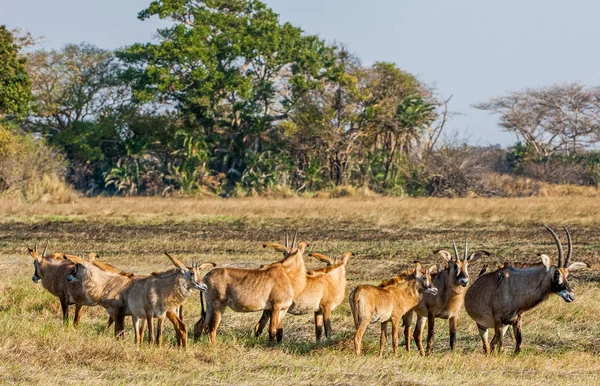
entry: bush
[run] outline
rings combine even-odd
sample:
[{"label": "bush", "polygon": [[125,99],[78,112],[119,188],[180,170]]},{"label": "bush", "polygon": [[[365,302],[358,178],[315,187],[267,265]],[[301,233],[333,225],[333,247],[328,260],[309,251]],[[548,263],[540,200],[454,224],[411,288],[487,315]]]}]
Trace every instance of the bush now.
[{"label": "bush", "polygon": [[76,197],[76,193],[64,182],[64,176],[66,164],[64,158],[41,140],[34,138],[30,135],[22,135],[17,133],[9,125],[0,123],[0,193],[5,196],[14,197],[29,202],[70,202]]}]

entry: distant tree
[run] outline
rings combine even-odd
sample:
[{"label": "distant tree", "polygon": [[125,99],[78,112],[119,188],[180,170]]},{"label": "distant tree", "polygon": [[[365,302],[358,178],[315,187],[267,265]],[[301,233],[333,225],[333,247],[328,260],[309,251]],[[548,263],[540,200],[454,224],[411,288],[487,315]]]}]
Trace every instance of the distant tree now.
[{"label": "distant tree", "polygon": [[3,24],[0,27],[0,118],[10,115],[20,118],[26,115],[30,108],[31,92],[31,83],[25,67],[26,59],[18,54],[22,46],[15,39],[12,33]]},{"label": "distant tree", "polygon": [[207,142],[212,169],[218,172],[226,173],[231,182],[239,181],[252,162],[262,159],[253,155],[269,150],[269,145],[280,136],[274,131],[277,122],[287,119],[290,110],[306,91],[318,87],[320,78],[325,76],[331,60],[330,49],[316,36],[303,35],[301,29],[279,21],[278,15],[258,0],[165,0],[151,2],[148,8],[139,13],[139,19],[146,19],[155,15],[172,22],[171,26],[158,31],[160,43],[134,44],[118,54],[128,67],[124,77],[132,86],[137,99],[141,101],[161,101],[175,107],[186,121],[188,133]]},{"label": "distant tree", "polygon": [[575,153],[598,142],[600,138],[600,90],[596,88],[589,88],[577,83],[572,83],[537,89],[529,89],[511,93],[506,96],[494,98],[487,102],[477,104],[473,107],[500,115],[500,126],[517,135],[518,139],[531,147],[540,161],[545,160],[557,152],[562,151],[570,153]]}]

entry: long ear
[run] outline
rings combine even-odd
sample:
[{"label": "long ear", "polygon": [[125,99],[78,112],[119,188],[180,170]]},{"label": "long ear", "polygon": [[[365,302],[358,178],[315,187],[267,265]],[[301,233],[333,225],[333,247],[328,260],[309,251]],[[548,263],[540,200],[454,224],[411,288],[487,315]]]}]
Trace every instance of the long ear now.
[{"label": "long ear", "polygon": [[348,261],[351,256],[354,256],[353,252],[345,252],[343,255],[342,260],[344,265],[346,265]]},{"label": "long ear", "polygon": [[550,269],[551,262],[550,257],[544,254],[540,254],[540,256],[541,260],[547,271]]},{"label": "long ear", "polygon": [[452,261],[452,257],[451,253],[446,250],[442,249],[440,250],[436,250],[435,249],[434,254],[439,254],[448,262]]},{"label": "long ear", "polygon": [[590,268],[590,265],[586,264],[588,263],[580,262],[573,262],[567,267],[568,271],[573,271],[585,268]]},{"label": "long ear", "polygon": [[327,264],[327,265],[331,265],[335,262],[331,258],[325,255],[319,253],[313,252],[312,252],[308,255],[315,258]]},{"label": "long ear", "polygon": [[209,263],[203,263],[198,266],[199,270],[202,270],[216,267],[216,264],[212,262],[207,262]]},{"label": "long ear", "polygon": [[93,253],[89,253],[88,257],[88,261],[92,262],[98,258],[99,258],[99,255],[97,253],[91,252]]},{"label": "long ear", "polygon": [[474,252],[468,257],[467,261],[469,262],[473,262],[479,259],[480,257],[484,256],[488,256],[492,255],[488,252],[484,250],[479,250]]},{"label": "long ear", "polygon": [[422,276],[421,268],[423,267],[421,265],[419,261],[415,262],[415,274],[414,272],[415,278],[418,278]]},{"label": "long ear", "polygon": [[265,243],[264,245],[263,243],[263,248],[271,248],[277,251],[277,252],[288,253],[289,253],[289,249],[284,246],[280,244],[274,243]]},{"label": "long ear", "polygon": [[300,242],[297,247],[297,250],[301,252],[299,253],[304,253],[305,249],[309,247],[310,245],[308,243],[304,242]]},{"label": "long ear", "polygon": [[37,261],[41,261],[42,257],[37,253],[37,243],[36,246],[34,250],[33,250],[30,248],[28,248],[28,251],[32,258]]},{"label": "long ear", "polygon": [[189,269],[180,261],[174,257],[173,257],[165,251],[165,255],[169,258],[174,265],[181,270],[186,271]]}]

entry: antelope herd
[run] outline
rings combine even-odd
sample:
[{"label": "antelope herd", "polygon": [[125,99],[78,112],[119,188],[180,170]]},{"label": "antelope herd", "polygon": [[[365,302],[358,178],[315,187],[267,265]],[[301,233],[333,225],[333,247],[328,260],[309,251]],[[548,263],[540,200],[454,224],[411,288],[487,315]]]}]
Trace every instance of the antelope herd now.
[{"label": "antelope herd", "polygon": [[[178,346],[187,347],[188,331],[183,319],[183,305],[196,289],[200,294],[202,311],[193,333],[196,340],[205,332],[210,343],[215,343],[217,330],[227,307],[237,312],[263,312],[253,330],[258,338],[267,324],[270,341],[283,339],[283,318],[288,313],[295,315],[314,314],[315,336],[318,343],[324,332],[327,339],[332,339],[331,314],[342,303],[346,293],[346,267],[353,252],[347,252],[338,260],[316,252],[307,255],[327,264],[322,268],[306,270],[305,254],[309,244],[297,241],[297,233],[290,244],[287,233],[284,244],[268,243],[262,246],[283,253],[283,259],[254,269],[218,267],[213,263],[194,263],[189,267],[165,251],[175,268],[145,276],[128,273],[98,259],[94,252],[87,258],[61,253],[47,254],[47,243],[42,252],[38,253],[37,245],[28,252],[34,260],[33,282],[41,281],[44,288],[60,300],[64,324],[69,322],[68,307],[75,304],[74,327],[79,324],[84,306],[102,306],[109,315],[108,326],[114,325],[114,336],[122,337],[125,330],[125,316],[131,316],[136,344],[142,343],[147,325],[149,343],[161,345],[165,318],[172,322]],[[387,340],[387,324],[391,322],[393,351],[397,355],[400,323],[403,322],[406,350],[410,352],[411,330],[414,315],[416,319],[413,337],[420,354],[429,356],[433,347],[435,318],[448,319],[451,351],[455,349],[457,319],[463,303],[468,315],[476,322],[485,353],[489,355],[495,348],[501,353],[505,332],[512,325],[516,342],[515,353],[519,353],[522,343],[521,315],[555,293],[568,303],[575,299],[567,281],[569,272],[590,267],[584,262],[570,262],[573,250],[570,233],[564,228],[568,244],[566,258],[559,238],[553,230],[544,225],[555,241],[558,251],[558,265],[553,265],[549,256],[540,254],[541,264],[505,262],[492,272],[486,273],[489,264],[485,265],[476,279],[470,280],[469,264],[491,253],[481,250],[469,253],[466,241],[462,258],[453,240],[453,253],[443,249],[434,252],[443,258],[444,266],[433,264],[425,268],[416,260],[413,267],[376,285],[360,285],[350,292],[349,301],[355,329],[354,342],[356,354],[361,354],[363,336],[369,324],[381,323],[379,356],[382,356]],[[425,321],[428,325],[427,346],[423,348],[422,340]],[[495,333],[490,345],[488,338],[488,328],[494,328]]]}]

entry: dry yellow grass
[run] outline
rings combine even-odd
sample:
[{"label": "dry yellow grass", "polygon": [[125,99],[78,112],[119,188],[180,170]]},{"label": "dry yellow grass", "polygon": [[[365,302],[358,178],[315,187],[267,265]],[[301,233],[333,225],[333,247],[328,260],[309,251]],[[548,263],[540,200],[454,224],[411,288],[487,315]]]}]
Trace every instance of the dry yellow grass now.
[{"label": "dry yellow grass", "polygon": [[[204,199],[111,198],[77,199],[71,204],[25,204],[9,201],[0,201],[0,295],[0,382],[51,384],[160,383],[229,384],[485,384],[490,385],[560,383],[585,385],[600,384],[596,374],[600,371],[600,293],[598,289],[599,210],[593,198],[558,198],[496,199],[396,199],[388,198],[298,199]],[[315,345],[311,315],[284,318],[285,337],[282,346],[269,344],[266,336],[256,339],[250,332],[260,313],[238,314],[226,311],[215,348],[202,341],[185,351],[174,348],[135,347],[130,326],[125,341],[114,340],[110,331],[105,331],[106,314],[101,308],[86,308],[79,331],[61,325],[58,301],[29,279],[34,271],[24,248],[36,241],[51,240],[50,250],[74,253],[99,252],[108,263],[142,274],[171,267],[161,252],[166,248],[189,262],[193,258],[225,265],[251,267],[280,258],[277,253],[261,250],[261,242],[281,239],[284,228],[299,228],[302,240],[310,241],[314,250],[336,256],[347,250],[357,253],[348,263],[348,292],[358,284],[390,277],[417,258],[426,263],[441,261],[431,251],[468,237],[474,248],[485,248],[494,254],[485,262],[511,260],[534,261],[538,252],[556,255],[552,239],[539,225],[542,221],[554,227],[564,223],[571,229],[575,244],[574,259],[595,264],[591,270],[574,274],[571,280],[577,299],[570,305],[554,296],[524,317],[524,352],[516,358],[510,352],[514,346],[510,338],[506,354],[487,358],[482,353],[475,325],[463,311],[458,327],[458,350],[452,354],[448,348],[447,323],[438,319],[434,355],[426,358],[403,352],[395,359],[388,353],[381,361],[376,355],[379,339],[376,325],[369,328],[365,337],[365,356],[355,357],[351,341],[353,326],[346,301],[333,313],[333,341]],[[186,304],[185,320],[191,328],[200,313],[196,297]],[[170,324],[165,333],[168,340],[175,341]],[[478,273],[481,262],[472,267],[472,274]],[[319,266],[318,262],[307,260],[307,266]]]}]

